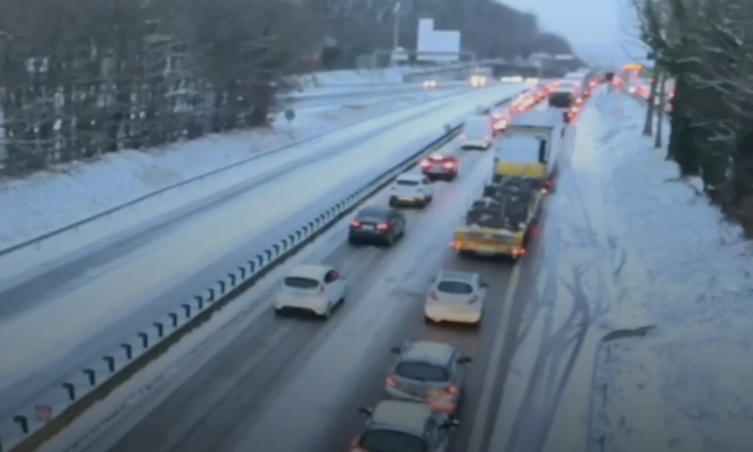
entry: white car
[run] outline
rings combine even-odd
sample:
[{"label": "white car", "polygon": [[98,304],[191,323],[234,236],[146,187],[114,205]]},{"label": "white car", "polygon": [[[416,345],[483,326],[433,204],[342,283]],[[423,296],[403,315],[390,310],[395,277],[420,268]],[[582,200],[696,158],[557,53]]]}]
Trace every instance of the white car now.
[{"label": "white car", "polygon": [[432,90],[437,89],[439,83],[435,80],[427,80],[423,82],[423,86],[425,90]]},{"label": "white car", "polygon": [[463,125],[463,129],[460,138],[461,149],[479,149],[484,150],[488,149],[492,146],[493,140],[492,118],[488,115],[485,114],[481,115],[473,115],[466,118]]},{"label": "white car", "polygon": [[425,302],[424,312],[426,320],[432,322],[445,322],[475,324],[480,324],[483,314],[483,305],[486,294],[487,284],[482,281],[477,273],[444,270],[439,272],[431,287]]},{"label": "white car", "polygon": [[347,279],[331,266],[323,265],[302,265],[294,268],[291,272],[281,283],[274,304],[276,314],[281,315],[288,312],[304,312],[313,313],[324,318],[329,318],[335,307],[344,301],[347,288]]},{"label": "white car", "polygon": [[433,200],[434,188],[430,179],[423,174],[405,173],[397,177],[390,189],[389,205],[395,207],[401,205],[416,205],[422,208],[429,204]]}]

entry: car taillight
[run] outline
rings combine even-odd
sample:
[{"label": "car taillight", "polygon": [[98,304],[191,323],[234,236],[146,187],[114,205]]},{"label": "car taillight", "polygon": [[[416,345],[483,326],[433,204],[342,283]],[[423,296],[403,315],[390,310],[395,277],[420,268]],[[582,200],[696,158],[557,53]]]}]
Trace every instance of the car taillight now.
[{"label": "car taillight", "polygon": [[360,228],[362,224],[358,221],[353,221],[350,223],[351,227],[356,228]]},{"label": "car taillight", "polygon": [[431,166],[431,162],[428,160],[422,160],[420,164],[420,165],[422,168],[426,168],[430,166]]},{"label": "car taillight", "polygon": [[474,296],[469,300],[469,304],[474,304],[478,302],[479,301],[479,297],[478,296]]},{"label": "car taillight", "polygon": [[390,229],[390,228],[389,224],[383,223],[381,223],[377,225],[377,230],[382,231],[386,231]]},{"label": "car taillight", "polygon": [[450,162],[447,162],[443,164],[444,169],[445,168],[450,169],[454,167],[454,163]]},{"label": "car taillight", "polygon": [[514,252],[512,253],[514,257],[519,257],[523,256],[527,253],[526,249],[517,249],[512,251]]},{"label": "car taillight", "polygon": [[459,390],[458,386],[454,385],[451,385],[446,388],[446,392],[451,395],[458,395],[459,391]]},{"label": "car taillight", "polygon": [[396,387],[398,386],[398,382],[397,381],[394,377],[391,376],[386,378],[386,385],[390,387]]},{"label": "car taillight", "polygon": [[438,302],[439,300],[439,298],[436,292],[431,292],[430,295],[431,299]]},{"label": "car taillight", "polygon": [[367,450],[359,445],[359,443],[358,439],[355,439],[351,441],[349,452],[368,452]]}]

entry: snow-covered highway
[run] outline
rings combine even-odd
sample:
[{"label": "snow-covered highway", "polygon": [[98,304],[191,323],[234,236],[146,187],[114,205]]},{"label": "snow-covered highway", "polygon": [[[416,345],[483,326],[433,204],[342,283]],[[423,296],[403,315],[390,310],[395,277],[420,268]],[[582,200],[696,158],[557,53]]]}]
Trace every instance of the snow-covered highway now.
[{"label": "snow-covered highway", "polygon": [[[10,276],[2,294],[0,342],[23,344],[23,347],[4,348],[0,378],[0,397],[3,412],[30,398],[34,393],[86,359],[133,333],[134,325],[142,324],[165,312],[168,306],[201,290],[216,272],[235,264],[275,226],[292,219],[342,186],[377,172],[441,131],[445,124],[454,121],[480,104],[487,104],[520,91],[520,86],[504,86],[480,90],[461,97],[442,99],[363,124],[263,158],[211,191],[211,198],[207,199],[206,186],[167,206],[165,201],[136,210],[98,230],[80,231],[54,245],[47,245],[3,262],[2,271]],[[181,221],[171,221],[180,209]]]},{"label": "snow-covered highway", "polygon": [[[183,350],[182,361],[156,362],[130,383],[38,452],[128,452],[151,449],[166,452],[277,450],[345,451],[365,420],[356,414],[357,407],[374,405],[384,394],[384,379],[393,360],[388,348],[410,340],[429,339],[449,342],[474,358],[451,452],[556,452],[638,451],[748,452],[753,435],[747,409],[751,405],[749,345],[753,321],[748,278],[750,245],[724,233],[725,243],[720,246],[720,215],[681,182],[669,181],[675,169],[640,138],[642,112],[626,95],[598,93],[570,131],[574,151],[551,198],[531,252],[515,268],[481,260],[460,260],[447,246],[458,217],[480,188],[492,156],[468,152],[461,155],[461,175],[456,182],[439,185],[433,205],[421,212],[409,212],[406,239],[390,250],[345,246],[348,219],[236,302],[249,308],[227,314],[236,316],[223,331],[200,331],[205,341]],[[326,324],[272,317],[268,292],[290,266],[301,262],[323,262],[340,267],[350,280],[349,300]],[[433,273],[445,267],[480,273],[490,284],[484,321],[479,331],[424,325],[422,304]],[[600,339],[611,331],[653,325],[659,333],[643,339],[627,339],[610,354],[599,351]],[[387,202],[383,193],[372,202]]]}]

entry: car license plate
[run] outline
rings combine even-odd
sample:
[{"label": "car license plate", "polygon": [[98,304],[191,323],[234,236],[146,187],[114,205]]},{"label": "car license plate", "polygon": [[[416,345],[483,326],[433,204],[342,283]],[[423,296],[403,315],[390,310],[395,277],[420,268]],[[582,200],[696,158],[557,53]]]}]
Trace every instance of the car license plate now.
[{"label": "car license plate", "polygon": [[365,225],[361,228],[364,230],[370,230],[368,231],[374,230],[374,226],[369,225]]},{"label": "car license plate", "polygon": [[466,312],[464,308],[456,307],[450,307],[447,309],[451,312],[461,314]]}]

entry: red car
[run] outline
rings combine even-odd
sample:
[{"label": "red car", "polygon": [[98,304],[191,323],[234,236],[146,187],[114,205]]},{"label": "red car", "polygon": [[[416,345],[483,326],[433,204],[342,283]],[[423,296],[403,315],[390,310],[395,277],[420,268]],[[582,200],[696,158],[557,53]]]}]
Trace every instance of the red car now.
[{"label": "red car", "polygon": [[453,180],[457,177],[459,162],[457,157],[451,156],[447,156],[440,154],[432,154],[427,158],[423,159],[420,164],[423,174],[432,180]]}]

